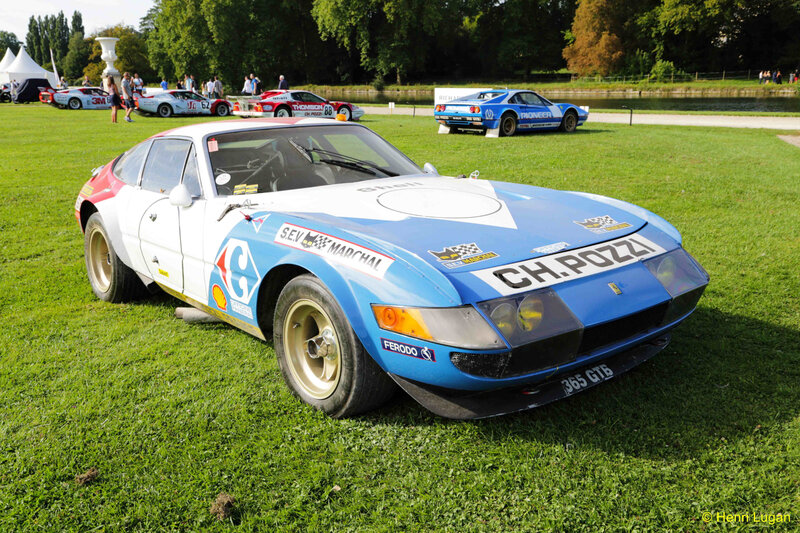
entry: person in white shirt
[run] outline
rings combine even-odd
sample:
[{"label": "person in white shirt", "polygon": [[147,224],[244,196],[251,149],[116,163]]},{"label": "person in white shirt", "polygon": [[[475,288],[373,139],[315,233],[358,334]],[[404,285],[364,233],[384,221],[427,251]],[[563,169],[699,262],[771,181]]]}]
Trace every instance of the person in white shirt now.
[{"label": "person in white shirt", "polygon": [[218,97],[215,94],[214,86],[214,82],[210,79],[206,84],[206,91],[208,95],[208,97],[213,99]]},{"label": "person in white shirt", "polygon": [[253,87],[252,80],[247,76],[245,76],[244,80],[244,84],[242,90],[242,94],[247,95],[252,95],[252,85]]},{"label": "person in white shirt", "polygon": [[133,84],[133,91],[141,95],[143,92],[143,80],[139,77],[138,73],[134,73],[134,76],[132,80]]}]

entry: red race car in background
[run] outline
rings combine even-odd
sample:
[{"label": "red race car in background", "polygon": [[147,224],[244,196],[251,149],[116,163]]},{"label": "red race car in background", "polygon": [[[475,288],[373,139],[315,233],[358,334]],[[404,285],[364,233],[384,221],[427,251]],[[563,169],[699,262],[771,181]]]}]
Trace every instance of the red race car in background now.
[{"label": "red race car in background", "polygon": [[233,114],[246,117],[306,117],[329,118],[334,119],[339,114],[344,115],[346,120],[357,120],[364,115],[364,110],[349,102],[335,101],[330,101],[310,92],[302,90],[269,90],[254,98],[242,99],[233,104]]}]

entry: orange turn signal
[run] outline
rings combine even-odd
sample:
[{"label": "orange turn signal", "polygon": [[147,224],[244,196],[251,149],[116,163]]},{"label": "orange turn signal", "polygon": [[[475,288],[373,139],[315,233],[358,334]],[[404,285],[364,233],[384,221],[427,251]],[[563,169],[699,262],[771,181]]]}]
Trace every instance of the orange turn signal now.
[{"label": "orange turn signal", "polygon": [[425,323],[421,313],[418,309],[373,305],[373,311],[380,328],[402,334],[411,336],[422,339],[432,340],[433,338]]}]

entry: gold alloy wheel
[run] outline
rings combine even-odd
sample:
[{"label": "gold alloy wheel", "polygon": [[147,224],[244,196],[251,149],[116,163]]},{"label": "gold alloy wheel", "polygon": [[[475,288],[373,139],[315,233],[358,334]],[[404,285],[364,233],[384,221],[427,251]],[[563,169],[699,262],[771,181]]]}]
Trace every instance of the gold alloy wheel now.
[{"label": "gold alloy wheel", "polygon": [[570,131],[574,130],[576,126],[577,120],[576,116],[572,113],[569,113],[565,119],[565,127],[566,131]]},{"label": "gold alloy wheel", "polygon": [[325,399],[333,394],[339,382],[341,374],[341,349],[331,319],[318,303],[306,299],[302,299],[294,302],[288,310],[284,324],[283,339],[283,346],[287,364],[295,382],[310,396],[316,399]]},{"label": "gold alloy wheel", "polygon": [[91,276],[97,289],[101,292],[107,292],[111,286],[112,268],[112,261],[110,249],[104,234],[98,227],[94,227],[91,231],[89,245],[89,253],[88,262]]}]

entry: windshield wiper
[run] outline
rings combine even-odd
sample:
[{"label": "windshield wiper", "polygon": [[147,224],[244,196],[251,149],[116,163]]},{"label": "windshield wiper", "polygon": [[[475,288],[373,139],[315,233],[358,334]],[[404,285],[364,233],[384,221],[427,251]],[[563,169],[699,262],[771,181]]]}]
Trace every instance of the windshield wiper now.
[{"label": "windshield wiper", "polygon": [[223,210],[219,216],[217,220],[218,222],[222,220],[227,214],[236,209],[241,208],[250,208],[256,205],[248,200],[246,200],[242,203],[236,203],[228,204]]},{"label": "windshield wiper", "polygon": [[376,170],[390,177],[398,176],[399,174],[369,161],[360,159],[333,151],[326,150],[319,148],[306,148],[293,140],[289,139],[289,143],[311,163],[315,162],[310,154],[315,153],[332,157],[319,159],[316,163],[322,163],[340,166],[372,175],[377,175],[372,169]]}]

